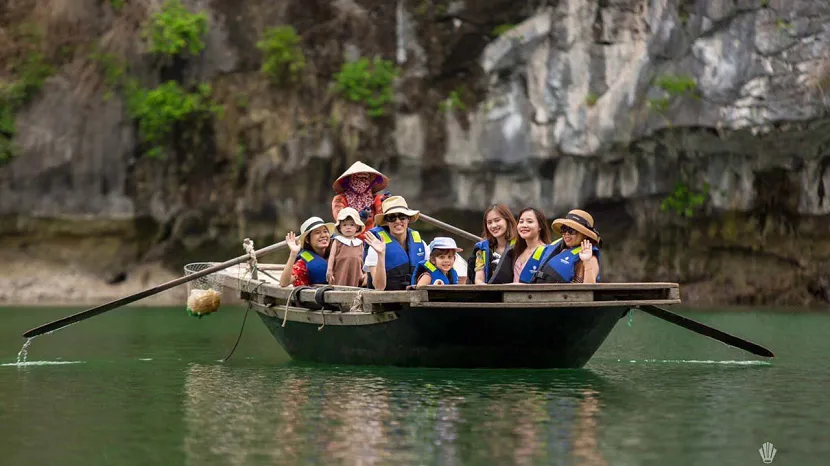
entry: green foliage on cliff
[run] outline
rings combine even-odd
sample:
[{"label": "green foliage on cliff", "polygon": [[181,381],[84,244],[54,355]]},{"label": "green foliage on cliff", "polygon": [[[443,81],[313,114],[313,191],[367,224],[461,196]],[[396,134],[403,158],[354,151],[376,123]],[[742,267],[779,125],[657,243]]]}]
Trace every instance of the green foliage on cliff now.
[{"label": "green foliage on cliff", "polygon": [[264,52],[264,61],[260,70],[276,84],[280,84],[296,81],[300,73],[306,66],[305,56],[300,45],[301,41],[293,26],[280,26],[269,29],[257,44],[257,48]]},{"label": "green foliage on cliff", "polygon": [[588,107],[593,107],[597,102],[599,98],[597,94],[592,91],[591,91],[586,95],[585,102]]},{"label": "green foliage on cliff", "polygon": [[661,114],[667,112],[669,105],[669,99],[664,97],[660,98],[653,98],[649,99],[647,103],[650,110],[656,111]]},{"label": "green foliage on cliff", "polygon": [[512,29],[517,25],[513,24],[505,23],[507,24],[501,24],[493,28],[492,32],[492,36],[496,37],[500,36],[505,33]]},{"label": "green foliage on cliff", "polygon": [[207,33],[207,16],[204,12],[192,13],[184,7],[180,0],[167,0],[163,5],[160,11],[153,15],[145,31],[145,35],[149,41],[150,52],[170,58],[174,56],[183,54],[198,55],[205,47],[204,38]]},{"label": "green foliage on cliff", "polygon": [[388,110],[388,105],[393,101],[393,82],[398,74],[398,70],[391,61],[376,57],[371,61],[364,57],[356,61],[344,63],[340,72],[334,74],[336,88],[347,100],[362,104],[366,107],[368,115],[373,118],[385,115]]},{"label": "green foliage on cliff", "polygon": [[124,5],[126,0],[109,0],[109,2],[112,8],[115,12],[119,12]]},{"label": "green foliage on cliff", "polygon": [[212,88],[206,84],[200,84],[194,92],[189,92],[174,81],[168,81],[153,89],[143,89],[135,90],[128,98],[128,108],[131,116],[137,120],[142,141],[150,146],[147,152],[147,156],[158,156],[163,154],[164,146],[168,143],[177,123],[199,124],[206,122],[212,115],[221,113],[221,108],[213,103],[211,99]]},{"label": "green foliage on cliff", "polygon": [[678,96],[693,92],[697,89],[697,85],[693,77],[686,75],[660,75],[655,82],[656,85],[667,92],[671,96]]},{"label": "green foliage on cliff", "polygon": [[44,56],[40,50],[40,34],[36,30],[25,27],[18,31],[17,39],[21,41],[26,54],[11,63],[8,69],[15,79],[8,82],[0,82],[0,163],[6,162],[18,154],[13,140],[16,134],[16,113],[32,99],[41,88],[45,80],[54,73],[53,67],[47,63]]},{"label": "green foliage on cliff", "polygon": [[448,112],[453,110],[466,111],[466,106],[461,98],[461,94],[462,90],[456,89],[449,93],[448,97],[439,103],[439,111]]},{"label": "green foliage on cliff", "polygon": [[661,97],[655,97],[648,99],[647,104],[650,110],[663,114],[668,110],[671,98],[688,95],[697,98],[697,84],[693,77],[686,75],[672,75],[664,74],[657,77],[654,84],[666,93]]},{"label": "green foliage on cliff", "polygon": [[705,205],[706,201],[708,200],[710,187],[708,183],[704,183],[702,191],[698,191],[691,189],[686,183],[678,182],[670,195],[665,198],[661,203],[661,211],[669,211],[677,215],[688,218],[694,216],[695,212]]}]

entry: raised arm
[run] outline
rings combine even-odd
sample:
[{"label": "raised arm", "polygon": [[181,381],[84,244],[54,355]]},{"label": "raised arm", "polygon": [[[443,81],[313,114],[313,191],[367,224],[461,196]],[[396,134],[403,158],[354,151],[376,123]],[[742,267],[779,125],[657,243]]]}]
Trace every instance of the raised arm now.
[{"label": "raised arm", "polygon": [[280,277],[280,287],[286,287],[290,284],[293,284],[297,277],[292,274],[294,264],[301,248],[293,231],[286,234],[286,241],[290,251],[284,268]]},{"label": "raised arm", "polygon": [[593,284],[597,283],[597,278],[599,271],[599,266],[597,258],[593,256],[592,245],[589,240],[585,240],[581,243],[582,248],[579,254],[580,261],[582,265],[582,283],[589,284]]},{"label": "raised arm", "polygon": [[374,266],[370,266],[368,270],[372,277],[373,285],[376,290],[385,290],[386,286],[385,252],[385,243],[378,238],[371,232],[367,232],[365,236],[364,240],[377,254],[377,262]]}]

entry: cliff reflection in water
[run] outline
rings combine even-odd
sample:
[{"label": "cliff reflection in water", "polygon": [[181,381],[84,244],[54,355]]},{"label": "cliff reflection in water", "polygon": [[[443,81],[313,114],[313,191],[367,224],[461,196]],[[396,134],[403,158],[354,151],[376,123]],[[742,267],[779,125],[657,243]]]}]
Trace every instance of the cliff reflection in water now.
[{"label": "cliff reflection in water", "polygon": [[494,371],[452,371],[310,367],[294,365],[274,369],[271,373],[239,367],[195,364],[189,367],[186,379],[185,433],[184,444],[188,464],[290,464],[327,463],[372,465],[379,464],[579,464],[602,465],[608,464],[596,443],[602,379],[588,371],[522,372]]}]

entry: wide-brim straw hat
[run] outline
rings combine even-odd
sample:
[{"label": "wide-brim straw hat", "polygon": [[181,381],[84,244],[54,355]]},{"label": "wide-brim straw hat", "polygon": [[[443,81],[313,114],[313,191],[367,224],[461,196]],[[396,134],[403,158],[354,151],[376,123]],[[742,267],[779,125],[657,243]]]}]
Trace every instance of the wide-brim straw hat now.
[{"label": "wide-brim straw hat", "polygon": [[551,226],[552,230],[561,236],[561,226],[567,226],[581,233],[590,239],[592,239],[596,242],[601,241],[594,225],[594,219],[590,214],[582,210],[575,209],[570,211],[564,218],[558,218],[553,221]]},{"label": "wide-brim straw hat", "polygon": [[345,207],[340,210],[337,217],[336,227],[339,227],[341,222],[347,218],[351,218],[359,227],[358,233],[362,231],[365,227],[364,222],[360,218],[359,214],[357,210],[351,207]]},{"label": "wide-brim straw hat", "polygon": [[342,193],[345,189],[350,176],[355,174],[362,173],[372,174],[376,176],[374,183],[370,186],[373,193],[377,192],[387,187],[389,182],[388,177],[371,167],[359,161],[356,162],[344,172],[341,176],[337,178],[333,184],[333,188],[337,194]]},{"label": "wide-brim straw hat", "polygon": [[385,220],[385,215],[390,214],[402,213],[410,217],[409,223],[416,222],[420,214],[418,210],[409,209],[406,200],[401,196],[390,196],[382,202],[382,214],[375,215],[374,220],[375,225],[381,226],[387,224]]},{"label": "wide-brim straw hat", "polygon": [[331,223],[324,222],[322,218],[314,216],[307,219],[301,226],[299,239],[299,244],[303,247],[306,236],[311,232],[319,227],[324,226],[328,229],[330,235],[334,233],[335,228],[335,224]]}]

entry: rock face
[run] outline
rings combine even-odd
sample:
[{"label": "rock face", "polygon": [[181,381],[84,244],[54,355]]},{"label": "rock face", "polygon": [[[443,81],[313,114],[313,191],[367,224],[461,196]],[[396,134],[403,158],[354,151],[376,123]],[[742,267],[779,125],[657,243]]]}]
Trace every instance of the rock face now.
[{"label": "rock face", "polygon": [[[10,261],[50,260],[56,270],[68,266],[104,280],[159,261],[176,271],[187,261],[225,259],[241,253],[241,238],[253,237],[260,246],[279,238],[309,215],[330,216],[331,181],[355,160],[363,160],[391,176],[390,191],[406,196],[412,205],[477,233],[482,209],[494,202],[539,207],[552,217],[578,207],[592,211],[604,238],[603,273],[605,281],[679,281],[687,303],[808,304],[827,302],[827,272],[830,261],[830,171],[828,106],[830,102],[830,3],[804,0],[707,0],[414,1],[346,0],[273,1],[191,0],[185,5],[209,13],[208,45],[199,57],[182,62],[175,72],[184,80],[210,82],[225,112],[199,141],[178,141],[165,159],[148,158],[138,151],[136,125],[126,114],[122,95],[103,98],[109,91],[100,74],[82,53],[71,57],[17,116],[18,156],[0,168],[0,251]],[[105,1],[29,0],[0,9],[0,23],[6,29],[26,19],[43,27],[47,43],[59,43],[70,31],[76,43],[94,43],[121,55],[148,84],[167,79],[148,55],[139,30],[160,2],[135,1],[116,13]],[[393,115],[372,119],[360,105],[346,102],[328,87],[343,61],[376,54],[401,65]],[[275,88],[258,71],[263,57],[255,45],[267,28],[288,23],[297,29],[310,66],[299,86]],[[96,237],[106,238],[102,254],[92,255]],[[515,24],[498,36],[493,29]],[[40,247],[22,249],[36,238]],[[683,191],[702,197],[696,204]],[[692,217],[675,214],[688,207]],[[7,291],[6,300],[23,299]]]}]

